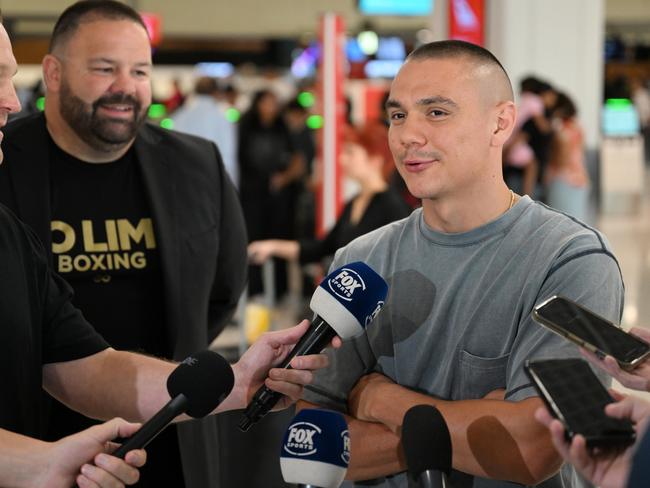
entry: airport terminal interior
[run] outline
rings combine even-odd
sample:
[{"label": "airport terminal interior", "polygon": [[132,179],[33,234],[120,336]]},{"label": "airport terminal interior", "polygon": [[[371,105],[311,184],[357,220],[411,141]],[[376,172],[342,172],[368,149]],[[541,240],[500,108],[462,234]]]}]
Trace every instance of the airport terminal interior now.
[{"label": "airport terminal interior", "polygon": [[[508,185],[519,195],[527,194],[598,229],[606,236],[620,265],[625,285],[625,304],[621,321],[623,328],[650,326],[650,0],[247,0],[132,0],[124,2],[142,14],[153,45],[152,104],[148,111],[149,122],[169,130],[187,132],[213,139],[221,150],[227,172],[240,191],[251,241],[278,239],[299,244],[327,234],[344,206],[368,182],[342,167],[342,157],[327,148],[340,147],[350,128],[357,131],[356,140],[388,134],[384,105],[392,80],[410,51],[425,43],[446,39],[460,39],[487,47],[498,57],[511,77],[521,118],[504,154],[504,172]],[[299,262],[300,248],[269,251],[274,258],[255,264],[257,250],[250,251],[250,281],[232,320],[211,346],[233,361],[264,331],[289,327],[310,316],[309,299],[331,263],[332,252],[323,251],[308,262]],[[11,38],[19,68],[15,81],[23,109],[12,120],[44,110],[41,60],[48,50],[48,39],[57,16],[73,2],[68,0],[0,0],[3,22]],[[220,422],[220,439],[233,447],[219,462],[224,487],[283,486],[276,460],[260,460],[259,470],[239,470],[234,461],[253,445],[260,451],[274,451],[292,414],[292,410],[270,415],[271,421],[238,438],[235,414],[226,414]],[[242,178],[255,178],[238,158],[250,143],[241,135],[250,129],[251,114],[263,118],[267,108],[271,119],[291,131],[288,147],[269,142],[267,160],[278,168],[274,190],[278,196],[271,214],[251,209],[257,195]],[[223,123],[213,137],[184,113],[208,96]],[[391,164],[385,164],[377,175],[397,195],[406,215],[419,206]],[[556,148],[568,140],[572,151],[569,156]],[[294,153],[281,159],[276,157],[281,151]]]}]

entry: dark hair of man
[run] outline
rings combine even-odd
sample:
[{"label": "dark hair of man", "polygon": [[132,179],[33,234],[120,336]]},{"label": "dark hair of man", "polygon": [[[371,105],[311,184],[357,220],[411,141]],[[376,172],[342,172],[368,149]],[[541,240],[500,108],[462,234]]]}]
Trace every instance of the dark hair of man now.
[{"label": "dark hair of man", "polygon": [[140,15],[132,8],[120,2],[112,0],[81,0],[67,8],[60,16],[55,24],[51,38],[48,52],[51,53],[59,46],[67,42],[73,35],[82,23],[103,20],[130,20],[140,25],[146,30],[146,27]]},{"label": "dark hair of man", "polygon": [[425,44],[412,51],[407,57],[405,61],[416,60],[454,58],[468,58],[478,64],[490,65],[498,67],[505,77],[509,85],[510,91],[512,91],[512,85],[505,69],[498,59],[488,50],[475,44],[458,40],[445,40],[443,41],[437,41]]}]

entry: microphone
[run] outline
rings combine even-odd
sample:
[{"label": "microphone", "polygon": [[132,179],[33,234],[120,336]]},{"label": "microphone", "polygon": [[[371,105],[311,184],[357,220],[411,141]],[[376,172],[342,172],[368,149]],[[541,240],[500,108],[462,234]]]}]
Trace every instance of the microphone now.
[{"label": "microphone", "polygon": [[450,473],[452,462],[452,447],[450,434],[446,422],[437,408],[430,405],[418,405],[409,409],[404,416],[402,428],[401,440],[405,455],[409,476],[422,488],[443,488],[449,486],[446,480]]},{"label": "microphone", "polygon": [[285,482],[298,484],[299,487],[310,488],[338,488],[344,479],[350,459],[350,440],[347,423],[342,414],[330,410],[314,409],[303,409],[294,417],[285,434],[281,448],[280,459],[281,472]]},{"label": "microphone", "polygon": [[184,413],[194,418],[200,418],[206,416],[218,406],[230,393],[234,385],[234,376],[230,364],[221,356],[214,351],[205,350],[188,357],[183,361],[172,371],[167,380],[167,389],[171,399],[167,404],[150,419],[132,436],[127,439],[112,455],[122,458],[131,450],[144,448],[150,442],[177,416]]},{"label": "microphone", "polygon": [[[353,262],[337,269],[324,278],[312,296],[310,307],[316,314],[309,328],[282,363],[277,367],[287,369],[291,368],[289,362],[296,356],[320,353],[337,334],[343,340],[355,337],[363,333],[366,327],[376,316],[383,307],[388,290],[388,286],[384,279],[363,262]],[[263,385],[255,394],[244,413],[239,425],[240,430],[247,431],[250,426],[262,418],[275,405],[282,395]]]}]

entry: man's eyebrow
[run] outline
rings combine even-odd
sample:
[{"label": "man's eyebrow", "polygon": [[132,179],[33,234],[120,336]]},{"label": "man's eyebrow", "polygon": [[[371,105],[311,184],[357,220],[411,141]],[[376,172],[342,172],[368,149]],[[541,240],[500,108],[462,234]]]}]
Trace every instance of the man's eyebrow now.
[{"label": "man's eyebrow", "polygon": [[453,108],[458,108],[458,104],[452,100],[448,98],[440,96],[435,96],[419,99],[416,103],[417,105],[422,106],[426,106],[435,104],[442,105],[446,105]]},{"label": "man's eyebrow", "polygon": [[393,99],[388,99],[386,103],[385,102],[385,107],[386,109],[393,108],[401,108],[401,104],[397,101]]},{"label": "man's eyebrow", "polygon": [[[452,100],[448,98],[440,96],[431,96],[433,97],[428,97],[417,100],[416,105],[421,106],[426,106],[435,104],[448,106],[452,108],[458,108],[458,104]],[[402,106],[397,100],[389,99],[385,105],[386,109],[393,108],[401,108]]]},{"label": "man's eyebrow", "polygon": [[[88,63],[104,63],[113,65],[118,64],[118,61],[110,58],[102,57],[96,57],[98,58],[93,58],[89,59]],[[147,61],[141,61],[143,62],[139,62],[135,63],[135,66],[142,67],[148,67],[152,66],[152,63]]]}]

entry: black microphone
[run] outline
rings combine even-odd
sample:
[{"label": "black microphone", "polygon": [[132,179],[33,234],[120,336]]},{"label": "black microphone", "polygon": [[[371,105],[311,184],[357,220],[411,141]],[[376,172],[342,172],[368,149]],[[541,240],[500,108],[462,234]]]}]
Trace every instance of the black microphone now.
[{"label": "black microphone", "polygon": [[409,409],[405,414],[402,426],[401,440],[405,455],[409,476],[422,488],[441,488],[450,487],[446,479],[450,474],[452,463],[452,447],[450,434],[446,422],[437,408],[430,405],[418,405]]},{"label": "black microphone", "polygon": [[132,436],[127,440],[111,454],[122,459],[130,450],[143,448],[153,440],[174,418],[183,413],[195,418],[204,417],[214,410],[230,393],[234,385],[234,376],[230,365],[222,356],[212,351],[206,350],[187,357],[172,371],[167,380],[167,389],[171,399],[168,403],[149,420]]},{"label": "black microphone", "polygon": [[[277,367],[288,369],[294,356],[320,353],[337,334],[343,340],[363,334],[366,326],[376,317],[384,304],[388,289],[388,285],[383,278],[363,262],[353,262],[335,270],[323,280],[312,296],[310,307],[316,314],[309,328],[282,363]],[[263,385],[255,394],[238,426],[243,431],[247,431],[251,425],[263,417],[275,405],[282,395]]]}]

